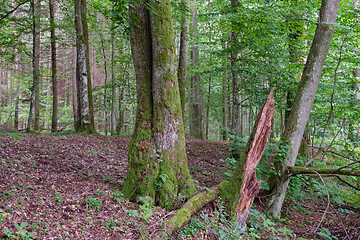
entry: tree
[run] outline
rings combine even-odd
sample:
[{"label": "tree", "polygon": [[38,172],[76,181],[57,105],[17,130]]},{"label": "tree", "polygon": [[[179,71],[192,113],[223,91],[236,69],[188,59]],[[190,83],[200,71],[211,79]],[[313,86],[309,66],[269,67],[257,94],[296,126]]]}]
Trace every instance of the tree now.
[{"label": "tree", "polygon": [[[239,87],[239,77],[237,71],[237,61],[238,56],[237,43],[238,32],[236,28],[236,22],[232,20],[231,24],[232,28],[231,33],[231,40],[230,44],[231,48],[231,57],[230,55],[231,63],[232,85],[232,101],[233,105],[232,114],[232,130],[234,134],[239,135],[242,133],[240,125],[240,110]],[[231,6],[233,9],[233,11],[236,11],[238,6],[238,0],[231,0]]]},{"label": "tree", "polygon": [[56,26],[55,28],[54,11],[54,0],[49,0],[50,23],[51,43],[51,61],[52,83],[52,89],[53,101],[52,118],[51,131],[56,133],[57,129],[57,125],[58,119],[57,120],[58,110],[58,90],[57,75],[56,54],[56,37],[55,32]]},{"label": "tree", "polygon": [[33,0],[31,3],[32,7],[33,35],[33,51],[32,55],[33,73],[33,82],[31,94],[29,114],[27,127],[27,131],[30,131],[31,127],[33,111],[34,108],[34,130],[39,130],[40,126],[39,127],[40,109],[40,26],[39,28],[40,21],[40,17],[41,7],[40,0]]},{"label": "tree", "polygon": [[188,60],[189,38],[189,19],[188,15],[189,1],[187,0],[181,0],[181,4],[183,8],[181,24],[180,46],[179,61],[178,74],[179,90],[182,110],[183,120],[184,118],[185,111],[186,91],[186,84],[187,74]]},{"label": "tree", "polygon": [[87,24],[86,7],[86,0],[75,0],[75,14],[76,36],[76,47],[77,51],[76,66],[76,75],[77,97],[77,114],[76,131],[84,131],[88,133],[96,133],[95,126],[93,108],[92,89],[90,69],[89,58],[88,26]]},{"label": "tree", "polygon": [[189,96],[190,108],[189,121],[190,119],[190,135],[195,138],[202,139],[203,137],[203,106],[202,87],[201,80],[199,72],[199,59],[198,34],[198,11],[194,6],[193,13],[193,21],[192,25],[193,31],[192,37],[194,42],[191,55],[193,66],[195,72],[191,79]]},{"label": "tree", "polygon": [[340,0],[323,0],[321,6],[319,20],[309,54],[306,62],[298,89],[292,107],[284,132],[281,137],[283,143],[280,147],[287,152],[285,159],[278,160],[282,163],[281,164],[278,170],[281,176],[273,190],[273,194],[268,203],[268,212],[275,216],[279,216],[286,193],[289,182],[288,176],[285,172],[287,166],[294,166],[301,143],[307,122],[309,118],[315,97],[316,92],[320,81],[323,67],[330,45],[334,31],[334,24],[336,20]]},{"label": "tree", "polygon": [[185,138],[175,59],[175,45],[174,32],[171,17],[171,5],[169,0],[164,1],[152,1],[146,2],[138,1],[130,5],[130,9],[132,34],[130,38],[137,84],[137,109],[134,133],[129,144],[127,176],[123,189],[124,195],[132,200],[144,197],[153,202],[168,209],[176,209],[179,198],[188,196],[196,191],[188,170],[185,146]]}]

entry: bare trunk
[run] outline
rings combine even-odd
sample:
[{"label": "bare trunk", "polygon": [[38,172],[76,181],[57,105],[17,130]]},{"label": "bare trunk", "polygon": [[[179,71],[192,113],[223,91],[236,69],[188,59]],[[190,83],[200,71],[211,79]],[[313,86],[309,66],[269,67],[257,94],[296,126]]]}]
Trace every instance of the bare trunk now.
[{"label": "bare trunk", "polygon": [[51,45],[51,60],[52,82],[52,92],[53,98],[52,119],[51,131],[56,133],[57,129],[58,121],[57,117],[58,113],[58,93],[57,72],[56,51],[56,37],[55,32],[56,26],[55,28],[54,13],[54,4],[53,0],[49,0],[50,19]]},{"label": "bare trunk", "polygon": [[[192,91],[191,106],[190,117],[189,115],[190,121],[190,135],[195,138],[202,139],[203,137],[203,116],[201,86],[201,79],[199,74],[195,73],[191,80]],[[199,54],[198,41],[196,40],[198,36],[198,24],[197,20],[198,14],[197,9],[194,8],[193,13],[193,33],[192,37],[195,41],[192,51],[193,66],[196,72],[198,71],[199,63]]]},{"label": "bare trunk", "polygon": [[[232,129],[233,133],[237,135],[241,135],[240,112],[240,106],[239,85],[239,77],[237,71],[237,59],[238,55],[237,44],[237,39],[238,35],[236,27],[236,24],[233,20],[231,23],[232,28],[231,35],[231,44],[230,42],[231,50],[231,63],[232,83],[233,93],[232,97],[233,97],[232,101],[233,105],[232,114]],[[231,0],[231,6],[234,12],[237,9],[238,5],[238,0]]]},{"label": "bare trunk", "polygon": [[[307,122],[309,118],[315,97],[316,92],[320,81],[323,67],[330,45],[334,31],[334,26],[339,6],[339,0],[323,0],[320,11],[320,17],[310,51],[304,69],[301,80],[292,108],[289,118],[286,124],[285,130],[281,137],[284,143],[281,147],[288,152],[282,161],[282,165],[279,170],[281,176],[271,198],[268,203],[268,212],[275,216],[279,216],[286,193],[289,182],[287,175],[284,172],[287,166],[294,166],[300,146]],[[288,144],[291,146],[286,146]]]},{"label": "bare trunk", "polygon": [[35,117],[34,126],[34,130],[39,130],[39,95],[40,73],[40,30],[39,26],[40,18],[40,0],[35,0],[32,2],[33,18],[33,54],[32,58],[33,72],[33,83],[30,102],[29,117],[28,116],[27,133],[31,130],[32,119],[33,115],[33,110]]},{"label": "bare trunk", "polygon": [[186,9],[182,14],[182,20],[180,42],[180,52],[179,61],[178,74],[179,88],[181,104],[183,119],[184,120],[185,109],[186,93],[185,95],[186,87],[187,71],[188,63],[188,59],[189,37],[189,21],[187,9],[189,8],[189,1],[187,0],[182,0],[181,4],[182,4],[183,8]]},{"label": "bare trunk", "polygon": [[86,0],[75,0],[75,14],[76,36],[77,59],[76,66],[77,103],[77,118],[76,131],[84,131],[88,133],[96,133],[95,127],[93,111],[92,100],[92,92],[89,59],[88,32],[86,12]]}]

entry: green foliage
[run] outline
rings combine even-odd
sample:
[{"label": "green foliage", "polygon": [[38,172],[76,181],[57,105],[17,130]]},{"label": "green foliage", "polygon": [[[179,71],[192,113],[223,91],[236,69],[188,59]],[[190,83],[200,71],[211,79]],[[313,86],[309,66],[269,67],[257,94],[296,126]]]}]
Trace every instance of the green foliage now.
[{"label": "green foliage", "polygon": [[188,225],[181,230],[178,230],[179,236],[182,238],[187,237],[191,239],[196,236],[197,233],[202,230],[206,229],[206,225],[197,218],[195,217],[190,220],[191,221],[187,224]]},{"label": "green foliage", "polygon": [[329,229],[323,227],[319,229],[321,231],[316,234],[325,239],[332,240],[337,240],[338,238],[332,235],[330,231],[329,230]]},{"label": "green foliage", "polygon": [[85,202],[89,208],[95,208],[96,211],[100,211],[100,210],[102,206],[102,202],[99,200],[91,196],[90,196],[86,198]]},{"label": "green foliage", "polygon": [[27,228],[29,224],[26,222],[21,222],[20,226],[18,223],[14,223],[15,229],[17,230],[16,234],[15,232],[8,229],[9,228],[5,228],[4,227],[3,232],[7,237],[9,239],[15,239],[30,240],[34,238],[35,236],[36,235],[32,232],[29,232],[29,231],[25,229]]}]

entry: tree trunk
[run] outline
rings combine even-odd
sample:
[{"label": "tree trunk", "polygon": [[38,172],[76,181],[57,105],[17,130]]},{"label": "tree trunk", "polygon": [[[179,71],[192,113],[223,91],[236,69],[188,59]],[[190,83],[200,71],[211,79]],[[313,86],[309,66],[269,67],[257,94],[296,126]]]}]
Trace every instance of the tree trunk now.
[{"label": "tree trunk", "polygon": [[185,110],[186,92],[185,94],[186,88],[187,71],[188,63],[188,59],[189,37],[189,19],[188,15],[189,1],[187,0],[182,0],[181,4],[184,9],[185,9],[183,13],[182,12],[182,17],[180,43],[180,52],[179,61],[178,74],[179,88],[181,104],[183,119],[184,122],[184,118]]},{"label": "tree trunk", "polygon": [[190,136],[194,138],[201,139],[203,138],[203,116],[201,86],[201,81],[200,76],[197,72],[199,67],[199,56],[198,39],[197,41],[198,35],[198,24],[197,20],[198,14],[197,9],[193,8],[193,33],[192,37],[194,40],[194,45],[192,51],[193,67],[195,70],[195,75],[191,79],[191,87],[192,93],[191,104],[191,108],[189,119],[190,117]]},{"label": "tree trunk", "polygon": [[39,100],[40,70],[40,30],[39,26],[40,18],[40,0],[32,0],[33,20],[33,54],[32,58],[33,72],[33,83],[30,102],[29,117],[28,116],[27,132],[31,131],[32,117],[34,111],[34,130],[39,130],[39,104],[40,98]]},{"label": "tree trunk", "polygon": [[306,125],[310,115],[318,85],[320,81],[323,67],[330,45],[334,31],[334,26],[339,6],[339,0],[323,0],[320,11],[320,17],[310,51],[305,65],[300,84],[295,97],[291,112],[284,131],[281,138],[284,144],[280,146],[283,149],[288,152],[283,160],[281,160],[282,164],[279,170],[281,176],[273,190],[273,194],[268,203],[268,212],[275,216],[279,216],[286,193],[289,182],[289,180],[284,172],[287,166],[294,166]]},{"label": "tree trunk", "polygon": [[56,51],[56,39],[55,30],[56,28],[54,18],[54,4],[53,0],[49,0],[50,19],[51,45],[51,61],[52,81],[52,85],[53,103],[52,116],[52,120],[51,131],[53,132],[57,132],[58,118],[57,120],[58,110],[58,93],[57,72]]},{"label": "tree trunk", "polygon": [[130,15],[134,18],[130,22],[132,28],[131,43],[133,59],[137,82],[137,110],[134,134],[129,144],[127,177],[124,185],[123,192],[125,196],[133,200],[139,197],[144,197],[169,210],[178,207],[178,197],[183,196],[188,196],[196,191],[188,170],[185,146],[185,137],[183,124],[175,59],[175,41],[172,23],[171,7],[170,0],[150,2],[150,11],[138,0],[136,4],[130,5]]},{"label": "tree trunk", "polygon": [[89,59],[88,29],[87,25],[86,8],[86,0],[75,0],[75,14],[76,36],[77,59],[76,64],[76,75],[77,97],[77,116],[76,131],[83,131],[89,133],[96,133],[94,119],[93,109],[92,92]]},{"label": "tree trunk", "polygon": [[[239,135],[241,134],[240,111],[240,107],[239,84],[239,77],[237,71],[237,59],[238,55],[237,44],[237,39],[238,35],[236,27],[236,24],[233,20],[231,23],[232,28],[231,33],[231,40],[230,44],[231,48],[231,67],[232,79],[233,97],[232,101],[233,105],[232,114],[232,130],[234,134]],[[234,12],[235,12],[238,6],[238,0],[231,0],[231,7],[232,7]]]},{"label": "tree trunk", "polygon": [[250,137],[246,147],[243,151],[236,168],[231,178],[224,188],[221,194],[221,198],[225,205],[225,210],[231,219],[236,219],[238,223],[238,227],[242,230],[246,229],[246,220],[251,206],[256,195],[260,189],[260,181],[257,181],[256,176],[255,169],[259,162],[264,152],[270,136],[271,130],[271,122],[274,112],[274,106],[273,91],[272,89],[266,102],[259,113]]},{"label": "tree trunk", "polygon": [[114,34],[112,30],[111,35],[111,87],[112,91],[111,98],[111,115],[110,128],[112,136],[114,134],[115,134],[116,129],[115,128],[116,119],[115,106],[116,86],[115,83],[115,76],[114,61],[115,57],[114,40]]}]

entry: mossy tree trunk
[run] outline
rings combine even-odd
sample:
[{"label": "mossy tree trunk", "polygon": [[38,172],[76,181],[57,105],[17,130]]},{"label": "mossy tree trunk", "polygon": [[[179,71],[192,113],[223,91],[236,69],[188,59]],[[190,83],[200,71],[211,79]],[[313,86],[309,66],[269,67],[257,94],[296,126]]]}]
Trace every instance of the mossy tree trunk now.
[{"label": "mossy tree trunk", "polygon": [[131,45],[137,82],[137,112],[135,129],[129,146],[127,176],[123,190],[124,195],[132,200],[142,197],[152,200],[155,204],[165,207],[170,210],[176,208],[179,196],[189,196],[196,191],[188,170],[185,146],[185,138],[176,68],[175,41],[172,23],[171,6],[170,1],[145,2],[150,5],[145,7],[142,0],[130,5],[131,25],[132,29],[131,40]]},{"label": "mossy tree trunk", "polygon": [[89,133],[96,133],[95,126],[93,108],[91,80],[89,57],[88,29],[87,23],[86,8],[86,0],[75,0],[75,14],[76,36],[76,47],[77,51],[76,66],[76,75],[77,97],[77,108],[76,127],[75,125],[76,131],[81,131]]},{"label": "mossy tree trunk", "polygon": [[268,203],[268,212],[275,216],[279,216],[284,201],[289,180],[285,172],[286,166],[294,166],[296,159],[302,140],[306,125],[309,118],[315,97],[316,92],[320,81],[323,67],[330,45],[334,31],[334,24],[336,20],[340,0],[323,0],[321,5],[319,21],[317,27],[311,48],[306,62],[298,89],[294,100],[289,118],[286,123],[285,129],[281,137],[283,143],[280,147],[286,152],[284,159],[278,159],[281,164],[279,168],[279,173],[281,177],[276,181],[276,185],[273,190],[273,194]]}]

